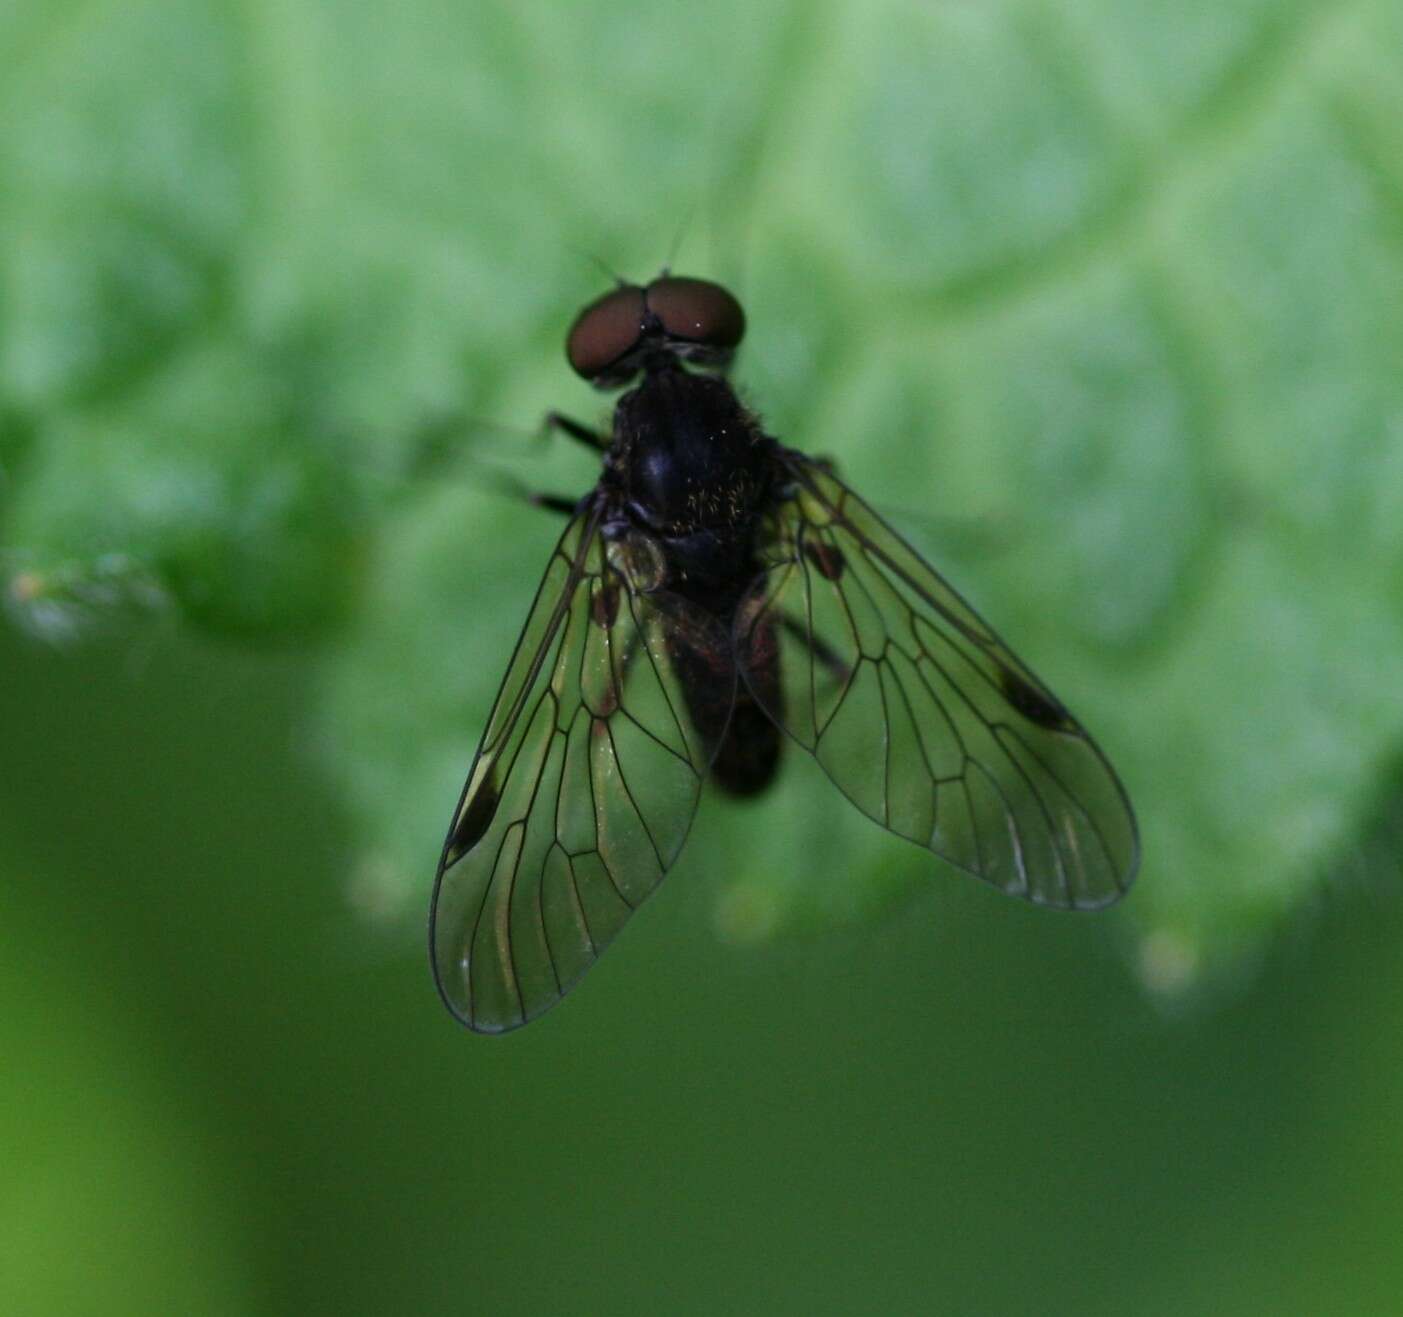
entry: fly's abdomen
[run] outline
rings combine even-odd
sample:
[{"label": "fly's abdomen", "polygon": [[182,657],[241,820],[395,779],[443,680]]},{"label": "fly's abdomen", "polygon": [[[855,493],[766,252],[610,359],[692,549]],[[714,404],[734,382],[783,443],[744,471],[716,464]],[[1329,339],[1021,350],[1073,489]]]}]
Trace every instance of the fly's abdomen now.
[{"label": "fly's abdomen", "polygon": [[671,655],[684,692],[688,713],[705,743],[720,743],[712,768],[713,780],[727,792],[741,797],[758,794],[773,781],[779,765],[781,732],[756,697],[769,708],[781,708],[782,701],[776,631],[768,620],[747,635],[745,665],[750,683],[734,677],[729,656],[714,656],[674,640],[670,645]]},{"label": "fly's abdomen", "polygon": [[730,724],[713,765],[713,780],[729,793],[741,797],[752,796],[764,790],[775,779],[780,759],[781,735],[778,727],[756,703],[750,692],[743,687],[738,693]]}]

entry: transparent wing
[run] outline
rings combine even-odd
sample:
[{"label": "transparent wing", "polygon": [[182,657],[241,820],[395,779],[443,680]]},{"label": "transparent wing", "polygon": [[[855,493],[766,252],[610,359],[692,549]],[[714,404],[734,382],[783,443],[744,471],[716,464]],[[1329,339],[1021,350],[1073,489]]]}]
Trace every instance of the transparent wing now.
[{"label": "transparent wing", "polygon": [[1138,864],[1138,829],[1126,794],[1102,752],[1071,714],[941,577],[833,473],[790,450],[780,454],[795,489],[767,525],[766,566],[736,616],[736,648],[741,672],[754,697],[795,740],[812,752],[844,795],[878,823],[1011,894],[1062,908],[1095,908],[1114,902],[1129,888]]},{"label": "transparent wing", "polygon": [[435,886],[430,922],[430,949],[436,981],[447,1006],[463,1023],[478,1031],[499,1032],[522,1025],[555,1004],[582,976],[675,861],[687,834],[715,747],[688,719],[677,672],[683,665],[692,681],[704,673],[717,698],[733,702],[736,678],[729,637],[715,621],[666,591],[645,592],[647,571],[662,560],[645,539],[607,546],[598,533],[598,511],[585,510],[569,524],[553,554],[487,725],[446,840]]}]

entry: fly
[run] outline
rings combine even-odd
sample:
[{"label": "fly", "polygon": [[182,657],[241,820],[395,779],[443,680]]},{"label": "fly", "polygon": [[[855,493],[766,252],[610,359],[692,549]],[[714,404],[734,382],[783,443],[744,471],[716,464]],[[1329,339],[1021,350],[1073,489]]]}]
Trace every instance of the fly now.
[{"label": "fly", "polygon": [[1140,855],[1135,819],[1125,791],[1099,748],[1062,704],[943,579],[825,464],[777,442],[732,391],[724,372],[745,332],[744,312],[732,294],[713,282],[664,274],[645,286],[622,284],[581,311],[565,340],[571,368],[603,390],[632,385],[617,401],[609,436],[553,413],[552,426],[600,451],[601,478],[584,498],[537,498],[570,518],[553,552],[485,729],[442,850],[430,916],[430,952],[438,989],[455,1017],[475,1031],[505,1032],[541,1015],[576,983],[678,859],[706,780],[739,797],[758,794],[776,777],[786,740],[813,754],[840,792],[878,824],[1009,893],[1049,907],[1096,909],[1116,901],[1132,883]]}]

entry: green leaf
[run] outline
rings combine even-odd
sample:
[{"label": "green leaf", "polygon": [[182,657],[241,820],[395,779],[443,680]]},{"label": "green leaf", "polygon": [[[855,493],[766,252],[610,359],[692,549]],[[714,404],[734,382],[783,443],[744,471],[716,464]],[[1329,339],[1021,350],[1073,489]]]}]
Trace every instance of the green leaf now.
[{"label": "green leaf", "polygon": [[[0,858],[11,881],[0,898],[6,932],[6,955],[0,959],[0,987],[6,1002],[0,1032],[6,1055],[23,1059],[0,1076],[0,1127],[7,1149],[7,1168],[0,1194],[0,1228],[8,1244],[0,1293],[9,1311],[132,1314],[160,1311],[249,1312],[255,1299],[246,1276],[248,1244],[234,1204],[246,1212],[251,1198],[238,1184],[242,1169],[219,1153],[221,1134],[191,1096],[188,1063],[168,1061],[167,1042],[135,992],[123,1003],[112,990],[113,967],[84,961],[70,920],[48,927],[28,910],[21,891],[40,866],[8,848]],[[56,960],[69,966],[65,992],[45,989]]]},{"label": "green leaf", "polygon": [[[585,4],[538,13],[518,6],[378,3],[331,8],[294,1],[251,9],[155,3],[73,9],[27,3],[0,19],[0,543],[14,615],[53,634],[134,604],[210,632],[273,641],[329,635],[314,742],[351,803],[361,841],[349,890],[376,912],[418,911],[457,788],[556,531],[547,517],[472,488],[476,463],[510,465],[530,487],[578,494],[595,477],[587,455],[543,449],[526,437],[549,407],[600,420],[608,405],[568,375],[559,344],[573,311],[605,282],[581,251],[634,276],[657,270],[692,216],[676,265],[736,282],[752,320],[738,381],[779,437],[837,459],[858,488],[894,514],[1094,730],[1125,775],[1144,827],[1144,874],[1116,927],[1150,985],[1172,991],[1227,975],[1328,884],[1391,782],[1402,742],[1403,542],[1403,16],[1389,0],[1340,5],[1269,0],[1049,0],[971,5]],[[946,876],[843,810],[819,776],[797,770],[765,804],[708,810],[682,868],[711,880],[722,931],[751,938],[845,921]],[[425,424],[457,414],[498,423],[455,428],[433,479],[414,479]]]}]

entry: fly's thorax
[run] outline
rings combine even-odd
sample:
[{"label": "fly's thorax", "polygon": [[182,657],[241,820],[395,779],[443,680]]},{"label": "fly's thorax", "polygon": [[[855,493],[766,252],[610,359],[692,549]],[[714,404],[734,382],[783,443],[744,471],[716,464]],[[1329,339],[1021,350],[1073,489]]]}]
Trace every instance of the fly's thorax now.
[{"label": "fly's thorax", "polygon": [[613,449],[618,476],[629,503],[652,528],[674,534],[743,525],[755,517],[769,484],[770,447],[756,419],[745,409],[725,379],[693,374],[675,365],[648,371],[639,386],[621,398],[615,412]]}]

